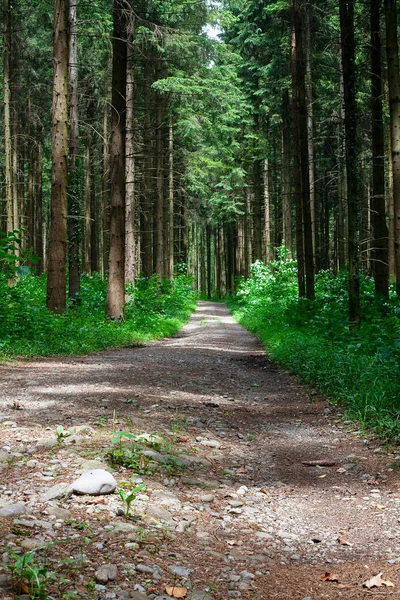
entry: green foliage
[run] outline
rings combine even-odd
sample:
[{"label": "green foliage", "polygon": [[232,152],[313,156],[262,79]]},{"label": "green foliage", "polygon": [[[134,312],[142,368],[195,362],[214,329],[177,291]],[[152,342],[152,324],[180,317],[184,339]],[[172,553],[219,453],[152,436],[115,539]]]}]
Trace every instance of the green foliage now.
[{"label": "green foliage", "polygon": [[33,600],[51,600],[52,597],[47,594],[46,589],[49,579],[54,579],[54,573],[50,572],[38,563],[35,557],[34,551],[28,552],[20,556],[15,553],[11,550],[9,550],[10,555],[14,562],[13,564],[3,563],[12,573],[15,587],[17,589],[28,591],[29,597]]},{"label": "green foliage", "polygon": [[69,306],[65,315],[55,315],[46,308],[46,280],[44,275],[38,277],[31,274],[16,278],[13,285],[9,284],[6,274],[2,270],[0,277],[0,357],[63,354],[81,354],[105,348],[126,345],[136,345],[151,339],[172,335],[177,332],[188,318],[195,307],[195,300],[190,278],[180,274],[174,281],[161,281],[155,276],[147,280],[143,278],[139,279],[136,286],[130,284],[127,291],[129,295],[124,322],[120,323],[105,320],[106,282],[97,274],[81,276],[80,306]]},{"label": "green foliage", "polygon": [[135,470],[136,472],[143,473],[145,472],[145,457],[141,454],[141,450],[137,443],[138,438],[136,435],[126,431],[117,431],[112,438],[112,445],[106,455],[108,462],[113,466],[120,465]]},{"label": "green foliage", "polygon": [[347,417],[360,421],[364,427],[375,430],[378,435],[391,441],[400,442],[400,409],[397,401],[400,396],[400,308],[394,294],[388,302],[374,297],[373,281],[365,276],[361,283],[361,299],[362,325],[360,331],[349,331],[347,312],[348,295],[347,288],[347,272],[342,272],[336,277],[330,271],[320,272],[316,282],[316,297],[313,302],[297,298],[296,265],[291,261],[278,261],[267,266],[259,262],[252,265],[252,275],[248,281],[240,283],[237,294],[230,302],[237,319],[261,338],[272,358],[293,372],[299,374],[304,381],[317,387],[337,402],[345,403]]},{"label": "green foliage", "polygon": [[127,492],[121,488],[118,489],[118,493],[124,505],[124,512],[125,516],[129,517],[131,513],[131,507],[132,503],[136,500],[137,495],[146,488],[146,484],[138,484],[132,489]]}]

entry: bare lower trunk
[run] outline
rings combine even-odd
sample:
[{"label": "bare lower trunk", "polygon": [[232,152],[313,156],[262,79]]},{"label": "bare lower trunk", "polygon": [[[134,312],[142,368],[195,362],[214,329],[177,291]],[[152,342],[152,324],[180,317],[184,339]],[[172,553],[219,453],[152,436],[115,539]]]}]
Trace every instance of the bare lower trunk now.
[{"label": "bare lower trunk", "polygon": [[135,195],[135,167],[134,144],[134,59],[132,41],[133,35],[130,31],[129,36],[127,52],[127,74],[126,97],[126,198],[125,221],[125,278],[126,282],[132,282],[135,280],[136,252],[135,227],[136,216]]},{"label": "bare lower trunk", "polygon": [[67,190],[68,168],[68,30],[68,0],[55,0],[54,7],[54,38],[53,61],[54,66],[53,85],[52,138],[52,179],[50,217],[50,232],[48,266],[47,297],[47,307],[54,312],[64,312],[66,308],[66,266],[67,244]]},{"label": "bare lower trunk", "polygon": [[400,121],[400,79],[397,28],[397,7],[396,0],[385,0],[386,34],[386,49],[388,68],[389,103],[391,127],[391,152],[393,179],[394,247],[396,290],[397,295],[400,295],[400,131],[398,125]]},{"label": "bare lower trunk", "polygon": [[110,153],[111,173],[110,243],[109,264],[109,271],[106,304],[106,315],[115,319],[120,318],[123,313],[125,293],[125,160],[126,114],[125,110],[126,86],[126,30],[124,9],[118,0],[114,0],[113,15],[114,22],[113,45],[112,102],[112,128]]}]

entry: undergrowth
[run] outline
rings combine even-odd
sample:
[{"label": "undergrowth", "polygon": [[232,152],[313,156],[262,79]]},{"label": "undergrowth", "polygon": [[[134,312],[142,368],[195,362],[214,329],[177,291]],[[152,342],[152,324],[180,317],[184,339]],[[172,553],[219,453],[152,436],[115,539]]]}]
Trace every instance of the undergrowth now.
[{"label": "undergrowth", "polygon": [[275,261],[268,266],[258,262],[253,265],[251,277],[246,281],[241,281],[235,296],[227,301],[236,319],[260,338],[271,358],[292,372],[300,375],[303,381],[317,387],[320,391],[329,395],[336,403],[344,404],[347,418],[359,421],[364,429],[373,429],[378,436],[390,442],[400,443],[400,305],[393,292],[388,302],[375,297],[373,282],[369,277],[363,277],[361,283],[361,307],[362,323],[359,331],[350,331],[348,325],[348,313],[347,272],[342,272],[335,277],[330,271],[319,272],[316,282],[316,296],[314,302],[297,298],[296,264],[292,261]]},{"label": "undergrowth", "polygon": [[0,359],[6,359],[15,356],[32,356],[81,354],[112,347],[138,345],[151,339],[170,336],[177,332],[188,319],[196,306],[190,278],[184,275],[178,275],[173,281],[161,280],[156,276],[149,278],[140,278],[135,285],[127,286],[128,300],[125,307],[125,319],[121,322],[106,320],[105,314],[106,282],[98,274],[82,275],[78,305],[70,305],[64,315],[57,315],[46,309],[46,279],[44,275],[36,276],[29,273],[16,278],[13,285],[9,284],[7,274],[0,270]]}]

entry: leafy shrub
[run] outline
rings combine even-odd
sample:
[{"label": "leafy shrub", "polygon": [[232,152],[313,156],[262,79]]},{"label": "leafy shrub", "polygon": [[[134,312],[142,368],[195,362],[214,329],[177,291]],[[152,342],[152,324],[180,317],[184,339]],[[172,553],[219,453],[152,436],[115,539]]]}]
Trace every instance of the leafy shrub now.
[{"label": "leafy shrub", "polygon": [[16,277],[11,285],[4,271],[0,273],[0,358],[16,355],[24,356],[83,353],[115,346],[138,344],[149,339],[171,335],[177,332],[188,318],[195,307],[195,300],[190,279],[183,275],[179,276],[173,281],[165,280],[161,281],[155,276],[148,280],[141,278],[136,285],[128,284],[127,289],[130,298],[126,305],[125,319],[122,323],[106,320],[105,315],[106,283],[98,274],[82,274],[79,303],[68,307],[65,315],[57,315],[46,309],[46,277],[29,274],[24,277]]}]

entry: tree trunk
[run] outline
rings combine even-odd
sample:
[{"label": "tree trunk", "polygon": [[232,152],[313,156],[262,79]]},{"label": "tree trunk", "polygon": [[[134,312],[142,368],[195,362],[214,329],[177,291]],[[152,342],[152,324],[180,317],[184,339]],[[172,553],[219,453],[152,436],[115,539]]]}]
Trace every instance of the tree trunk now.
[{"label": "tree trunk", "polygon": [[271,252],[271,229],[272,225],[271,212],[271,196],[270,183],[269,160],[266,158],[264,161],[264,259],[267,264],[272,259]]},{"label": "tree trunk", "polygon": [[262,160],[256,158],[253,164],[253,239],[253,261],[262,260],[262,200],[263,178]]},{"label": "tree trunk", "polygon": [[66,306],[66,266],[67,244],[67,190],[68,168],[68,26],[68,0],[55,0],[54,7],[53,92],[52,127],[52,180],[50,214],[50,234],[48,260],[47,307],[54,312],[64,313]]},{"label": "tree trunk", "polygon": [[314,298],[314,267],[312,237],[308,156],[308,144],[307,115],[305,91],[305,66],[302,36],[301,0],[292,0],[292,22],[293,30],[292,63],[293,93],[295,156],[296,188],[296,216],[298,268],[299,297],[305,296],[309,299]]},{"label": "tree trunk", "polygon": [[153,226],[152,175],[152,152],[151,129],[151,117],[150,113],[151,107],[151,84],[148,72],[145,77],[144,89],[145,103],[145,108],[143,138],[143,151],[144,155],[143,166],[143,182],[142,201],[141,224],[141,237],[142,269],[145,277],[150,277],[153,273]]},{"label": "tree trunk", "polygon": [[110,156],[111,170],[110,169],[111,188],[109,273],[107,289],[106,308],[106,315],[115,319],[120,318],[123,313],[125,293],[125,155],[126,121],[126,75],[127,53],[125,16],[123,4],[118,0],[114,0],[113,9],[113,20],[114,24],[113,39],[112,97],[112,126]]},{"label": "tree trunk", "polygon": [[372,231],[371,250],[372,267],[375,281],[375,293],[388,297],[389,292],[388,287],[389,274],[388,269],[388,230],[386,220],[385,191],[384,136],[382,98],[381,38],[380,31],[380,14],[381,0],[371,0],[370,22],[371,26],[371,93],[372,115],[372,178],[371,211],[370,210]]},{"label": "tree trunk", "polygon": [[346,151],[347,189],[348,223],[348,248],[349,290],[349,313],[350,327],[357,330],[360,325],[360,283],[359,260],[359,199],[360,179],[359,166],[358,129],[355,81],[355,50],[354,27],[354,0],[339,0],[342,59],[343,71]]},{"label": "tree trunk", "polygon": [[290,155],[291,157],[290,108],[289,93],[286,89],[283,94],[282,113],[282,208],[283,230],[283,242],[290,256],[292,255],[292,226],[291,203],[291,188]]},{"label": "tree trunk", "polygon": [[135,108],[134,99],[134,58],[133,41],[134,33],[131,29],[128,33],[127,60],[126,91],[126,198],[125,221],[125,282],[134,282],[135,279],[136,253],[135,224],[136,220],[135,176],[134,135],[134,112]]},{"label": "tree trunk", "polygon": [[[165,258],[164,241],[164,229],[166,224],[164,222],[164,146],[163,139],[164,107],[164,99],[158,92],[155,96],[156,104],[156,130],[155,134],[156,138],[156,153],[155,157],[156,173],[156,211],[155,218],[156,222],[155,231],[155,270],[161,277],[165,276],[164,262]],[[160,66],[157,70],[157,79],[162,77]]]},{"label": "tree trunk", "polygon": [[69,31],[70,35],[69,42],[69,120],[70,128],[69,151],[69,174],[68,197],[68,293],[71,300],[76,301],[80,288],[80,274],[79,255],[80,233],[80,184],[77,166],[79,146],[78,81],[77,19],[77,0],[69,0]]},{"label": "tree trunk", "polygon": [[101,200],[102,235],[101,245],[102,247],[101,257],[102,261],[102,273],[104,277],[108,268],[109,252],[109,215],[110,209],[109,178],[110,174],[109,153],[109,123],[108,100],[109,83],[108,78],[108,68],[106,68],[104,78],[104,85],[103,89],[104,105],[102,119],[102,147]]},{"label": "tree trunk", "polygon": [[168,274],[170,278],[174,278],[174,134],[172,122],[169,123],[168,139],[168,255],[169,253],[168,262],[169,263],[168,270]]},{"label": "tree trunk", "polygon": [[399,297],[400,293],[400,130],[399,126],[400,118],[400,79],[397,28],[397,7],[396,0],[385,0],[386,34],[386,49],[388,68],[389,101],[391,130],[391,155],[393,175],[393,193],[394,215],[394,245],[396,288],[396,292]]},{"label": "tree trunk", "polygon": [[315,186],[316,178],[315,174],[316,166],[314,147],[314,121],[313,98],[312,58],[312,47],[310,17],[311,4],[305,5],[305,12],[306,16],[305,20],[306,30],[305,38],[306,42],[306,84],[305,88],[306,96],[308,151],[309,187],[311,222],[313,257],[313,263],[316,264],[317,242],[316,199],[316,191]]},{"label": "tree trunk", "polygon": [[42,139],[37,139],[37,158],[35,168],[35,194],[34,205],[35,215],[34,219],[35,227],[35,253],[39,259],[36,268],[37,274],[42,274],[45,268],[44,259],[43,226],[43,214],[42,179],[43,147]]},{"label": "tree trunk", "polygon": [[4,139],[5,161],[5,197],[7,221],[7,232],[11,232],[14,226],[13,219],[13,181],[12,158],[11,112],[10,66],[11,38],[11,19],[10,0],[4,0],[3,5],[4,32],[3,39],[3,70],[4,92]]}]

